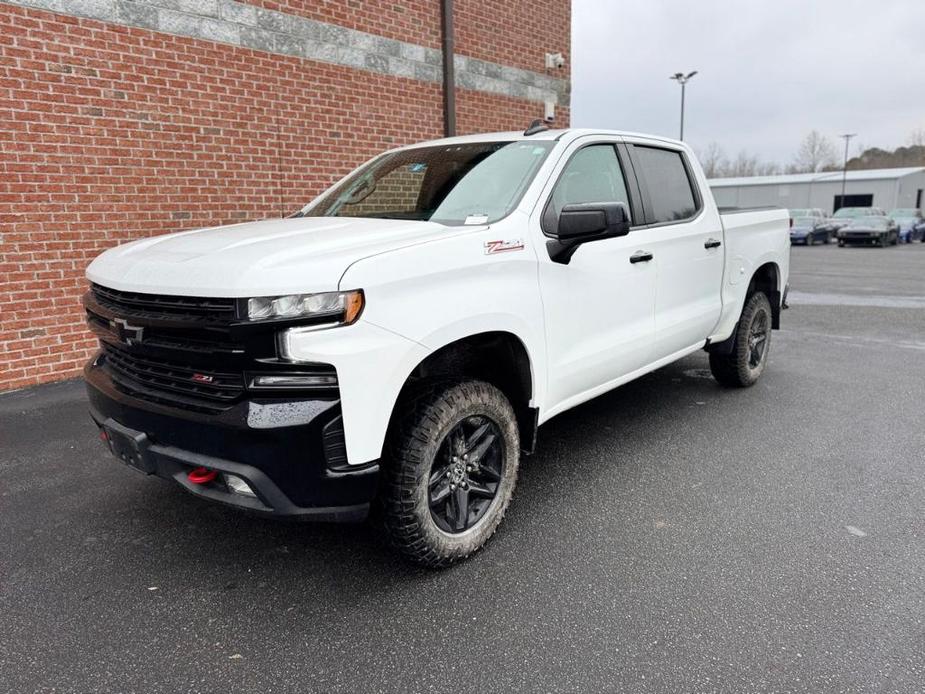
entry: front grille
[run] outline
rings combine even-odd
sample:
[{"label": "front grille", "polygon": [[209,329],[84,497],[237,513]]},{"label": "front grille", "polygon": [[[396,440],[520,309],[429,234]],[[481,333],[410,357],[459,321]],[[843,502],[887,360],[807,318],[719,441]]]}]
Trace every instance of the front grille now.
[{"label": "front grille", "polygon": [[99,304],[121,314],[142,318],[157,319],[177,319],[208,323],[231,323],[236,315],[236,299],[162,295],[120,291],[92,284],[91,289],[92,295]]},{"label": "front grille", "polygon": [[243,374],[206,370],[168,361],[144,358],[104,343],[102,366],[116,385],[132,394],[144,397],[160,392],[159,401],[168,401],[172,404],[180,404],[192,409],[219,411],[225,408],[244,393]]},{"label": "front grille", "polygon": [[[88,325],[101,341],[102,355],[99,364],[118,389],[137,398],[177,408],[214,414],[227,410],[242,400],[248,391],[247,379],[257,373],[309,373],[336,374],[333,366],[325,364],[289,364],[278,360],[276,335],[281,325],[248,325],[235,320],[235,300],[121,292],[93,284],[85,300]],[[311,393],[311,397],[333,399],[339,395],[335,385],[327,388],[252,390],[257,397],[283,397]]]}]

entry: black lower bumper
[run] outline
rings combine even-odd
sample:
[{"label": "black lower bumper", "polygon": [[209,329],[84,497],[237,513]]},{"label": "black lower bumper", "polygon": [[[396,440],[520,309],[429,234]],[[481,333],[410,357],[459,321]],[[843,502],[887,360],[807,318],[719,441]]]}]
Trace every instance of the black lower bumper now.
[{"label": "black lower bumper", "polygon": [[838,241],[844,245],[877,245],[889,240],[889,237],[878,233],[862,233],[864,234],[850,235],[843,234],[838,237]]},{"label": "black lower bumper", "polygon": [[[248,399],[217,415],[189,412],[142,400],[117,389],[104,371],[92,362],[85,369],[91,415],[114,454],[136,470],[176,482],[195,495],[262,515],[312,520],[350,522],[365,519],[378,487],[379,464],[373,463],[359,467],[330,467],[324,438],[341,414],[338,400]],[[237,493],[227,484],[224,473],[238,477],[248,484],[255,496]],[[190,480],[189,473],[200,466],[219,473],[212,480],[202,484]]]}]

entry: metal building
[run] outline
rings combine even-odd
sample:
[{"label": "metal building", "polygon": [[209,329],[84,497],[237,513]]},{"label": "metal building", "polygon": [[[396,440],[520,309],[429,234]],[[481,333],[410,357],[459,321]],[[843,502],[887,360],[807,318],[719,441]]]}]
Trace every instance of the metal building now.
[{"label": "metal building", "polygon": [[878,206],[888,211],[894,208],[922,208],[925,185],[925,167],[848,171],[845,180],[845,200],[842,204],[842,171],[830,172],[751,177],[711,179],[709,183],[718,205],[724,207],[776,206],[786,208],[820,208],[828,214],[843,206]]}]

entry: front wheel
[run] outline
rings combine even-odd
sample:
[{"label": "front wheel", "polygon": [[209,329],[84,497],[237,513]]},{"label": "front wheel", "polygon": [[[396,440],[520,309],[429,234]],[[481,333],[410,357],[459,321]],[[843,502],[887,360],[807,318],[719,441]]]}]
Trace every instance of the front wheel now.
[{"label": "front wheel", "polygon": [[710,352],[709,361],[712,374],[720,384],[730,387],[747,387],[755,384],[767,365],[771,337],[772,321],[772,312],[769,300],[763,292],[756,292],[747,300],[738,324],[732,351],[728,354]]},{"label": "front wheel", "polygon": [[445,567],[468,556],[483,546],[494,533],[502,520],[512,497],[518,471],[520,447],[517,421],[510,403],[501,391],[486,382],[470,381],[453,385],[435,386],[406,405],[402,418],[390,438],[390,453],[386,465],[382,501],[386,531],[393,546],[413,562],[433,568]]},{"label": "front wheel", "polygon": [[814,245],[814,238],[811,232],[806,236],[806,240],[805,242],[807,246],[811,246]]}]

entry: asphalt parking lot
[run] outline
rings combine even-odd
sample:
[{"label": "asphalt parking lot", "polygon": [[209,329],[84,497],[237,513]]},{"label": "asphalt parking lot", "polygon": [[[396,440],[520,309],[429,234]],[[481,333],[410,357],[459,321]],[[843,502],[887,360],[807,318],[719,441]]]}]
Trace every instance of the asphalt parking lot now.
[{"label": "asphalt parking lot", "polygon": [[557,418],[541,430],[539,454],[526,460],[508,520],[484,552],[450,571],[432,572],[407,566],[390,553],[369,526],[298,525],[259,520],[205,504],[169,484],[135,474],[105,454],[86,415],[80,383],[66,383],[0,396],[0,691],[82,692],[751,691],[922,691],[925,682],[925,243],[885,249],[794,248],[791,308],[773,339],[770,368],[754,389],[723,391],[708,377],[706,355],[697,354]]}]

